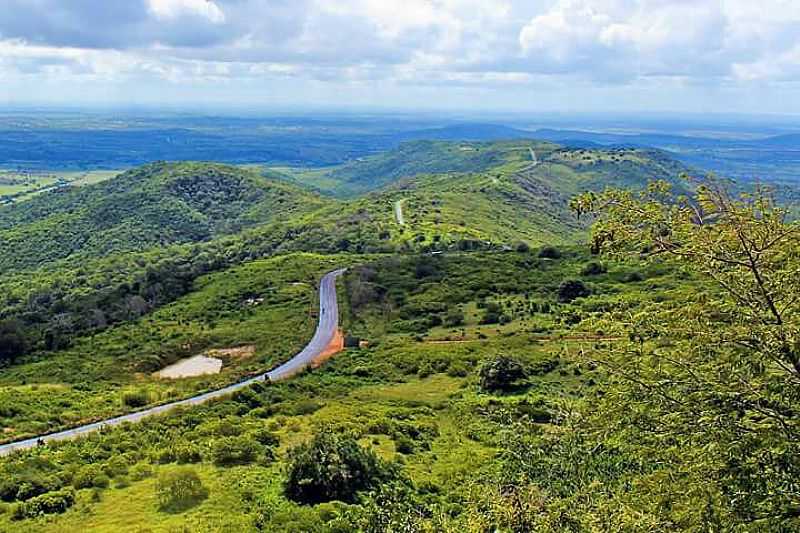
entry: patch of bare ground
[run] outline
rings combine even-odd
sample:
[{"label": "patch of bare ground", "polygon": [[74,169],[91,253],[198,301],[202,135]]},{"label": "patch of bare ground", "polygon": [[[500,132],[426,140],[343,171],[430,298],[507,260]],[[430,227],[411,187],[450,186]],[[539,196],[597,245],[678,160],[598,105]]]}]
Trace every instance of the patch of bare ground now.
[{"label": "patch of bare ground", "polygon": [[252,357],[256,352],[256,345],[247,345],[245,346],[221,349],[210,349],[203,354],[210,357],[216,357],[236,359],[247,358]]},{"label": "patch of bare ground", "polygon": [[337,330],[337,331],[333,338],[324,351],[319,354],[312,362],[312,367],[317,368],[337,354],[344,350],[344,336],[341,330]]},{"label": "patch of bare ground", "polygon": [[155,377],[167,379],[177,379],[217,374],[221,372],[223,364],[222,359],[213,358],[202,355],[196,355],[196,356],[181,360],[155,373]]}]

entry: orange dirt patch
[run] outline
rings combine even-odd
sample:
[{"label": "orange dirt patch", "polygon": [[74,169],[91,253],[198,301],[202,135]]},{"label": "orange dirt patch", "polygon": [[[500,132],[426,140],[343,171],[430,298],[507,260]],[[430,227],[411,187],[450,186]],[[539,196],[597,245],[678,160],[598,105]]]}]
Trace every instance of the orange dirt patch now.
[{"label": "orange dirt patch", "polygon": [[317,368],[335,355],[343,351],[344,349],[344,337],[341,330],[338,329],[334,337],[323,352],[313,360],[312,365],[313,368]]},{"label": "orange dirt patch", "polygon": [[206,351],[204,355],[211,357],[247,358],[248,357],[252,357],[256,352],[256,345],[247,345],[239,347],[223,349],[211,349]]}]

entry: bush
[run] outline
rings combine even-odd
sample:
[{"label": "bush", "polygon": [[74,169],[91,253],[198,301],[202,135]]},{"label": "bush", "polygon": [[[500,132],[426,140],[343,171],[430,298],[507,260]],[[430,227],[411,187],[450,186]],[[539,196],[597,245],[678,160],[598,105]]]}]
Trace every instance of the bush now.
[{"label": "bush", "polygon": [[499,323],[501,315],[497,312],[493,311],[486,311],[482,319],[481,320],[481,324],[490,325]]},{"label": "bush", "polygon": [[469,371],[466,367],[462,362],[455,361],[451,362],[447,370],[447,375],[451,377],[466,377],[469,375]]},{"label": "bush", "polygon": [[312,441],[292,449],[289,453],[289,466],[285,489],[286,496],[297,503],[314,504],[336,500],[353,503],[358,492],[377,488],[384,481],[390,477],[390,469],[370,450],[362,448],[353,438],[337,435],[328,429],[316,434]]},{"label": "bush", "polygon": [[153,468],[150,464],[144,463],[139,463],[130,468],[130,479],[134,481],[140,481],[150,477],[153,475]]},{"label": "bush", "polygon": [[279,446],[280,441],[279,437],[275,433],[269,429],[265,427],[266,428],[261,428],[251,433],[251,437],[264,446],[272,448]]},{"label": "bush", "polygon": [[131,390],[123,393],[122,402],[124,406],[134,408],[144,407],[150,403],[150,395],[148,391],[144,390]]},{"label": "bush", "polygon": [[178,467],[160,472],[155,487],[156,497],[161,510],[181,510],[189,508],[207,497],[208,493],[196,471],[190,467]]},{"label": "bush", "polygon": [[405,455],[409,455],[414,453],[414,441],[408,437],[404,435],[399,435],[396,439],[396,452]]},{"label": "bush", "polygon": [[589,296],[591,294],[591,290],[580,280],[565,280],[560,285],[558,289],[558,300],[563,303],[568,303],[578,298]]},{"label": "bush", "polygon": [[539,249],[538,257],[542,258],[551,259],[561,259],[562,255],[559,249],[555,247],[551,246],[547,246]]},{"label": "bush", "polygon": [[515,248],[516,252],[521,253],[528,253],[530,250],[530,246],[525,242],[521,241],[521,242],[516,243]]},{"label": "bush", "polygon": [[628,283],[632,283],[644,281],[645,278],[643,274],[637,271],[633,271],[626,274],[623,278],[623,282]]},{"label": "bush", "polygon": [[214,463],[219,466],[227,466],[247,464],[254,462],[262,455],[264,451],[261,445],[251,438],[247,436],[239,436],[237,437],[227,437],[219,439],[212,445],[212,459]]},{"label": "bush", "polygon": [[175,456],[176,462],[183,464],[192,463],[198,463],[202,461],[202,455],[199,447],[191,443],[187,443],[178,446],[175,450]]},{"label": "bush", "polygon": [[444,320],[444,324],[449,327],[454,327],[462,325],[464,323],[465,317],[464,312],[459,308],[452,308],[446,313]]},{"label": "bush", "polygon": [[479,372],[481,388],[489,392],[498,391],[506,391],[514,389],[518,387],[521,381],[527,377],[524,367],[519,361],[510,357],[504,355],[500,355],[483,364]]},{"label": "bush", "polygon": [[12,362],[17,357],[27,352],[28,346],[21,322],[14,320],[9,320],[0,322],[0,367],[5,363]]},{"label": "bush", "polygon": [[99,488],[104,488],[108,487],[110,480],[108,476],[102,472],[99,466],[95,464],[91,464],[83,467],[77,472],[73,479],[73,485],[76,489]]},{"label": "bush", "polygon": [[587,276],[593,276],[602,274],[607,271],[606,266],[599,262],[593,261],[584,266],[581,272],[582,275]]},{"label": "bush", "polygon": [[75,501],[75,492],[71,489],[63,489],[58,491],[47,493],[33,498],[16,506],[13,513],[12,517],[17,520],[37,517],[49,514],[63,513],[73,506]]}]

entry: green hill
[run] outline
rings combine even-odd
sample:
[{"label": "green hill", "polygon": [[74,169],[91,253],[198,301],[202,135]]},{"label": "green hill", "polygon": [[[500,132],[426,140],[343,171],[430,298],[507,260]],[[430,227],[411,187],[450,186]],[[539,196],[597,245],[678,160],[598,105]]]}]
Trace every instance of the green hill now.
[{"label": "green hill", "polygon": [[311,210],[323,203],[312,194],[283,183],[269,180],[253,172],[230,166],[206,163],[154,163],[127,172],[107,182],[81,188],[72,188],[43,195],[24,204],[0,209],[0,272],[27,269],[68,257],[96,257],[118,252],[141,250],[178,243],[203,242],[218,236],[237,233],[248,227]]},{"label": "green hill", "polygon": [[[563,148],[554,144],[528,141],[507,141],[482,143],[409,142],[397,150],[359,162],[328,170],[323,180],[320,174],[294,174],[291,179],[334,192],[350,190],[354,187],[380,188],[341,205],[335,205],[314,214],[304,224],[303,231],[338,231],[339,251],[444,250],[478,244],[507,245],[522,241],[535,245],[547,243],[574,242],[582,236],[586,227],[569,212],[568,204],[570,197],[587,190],[599,191],[609,187],[644,188],[649,181],[658,179],[670,181],[680,188],[685,187],[678,176],[688,169],[659,151],[640,149],[585,150]],[[394,211],[396,202],[402,202],[405,225],[398,224]]]},{"label": "green hill", "polygon": [[[624,186],[641,187],[651,179],[674,180],[688,168],[661,150],[639,148],[616,148],[600,149],[566,148],[553,143],[533,140],[510,140],[492,142],[416,141],[404,143],[397,149],[332,167],[310,169],[281,167],[269,169],[268,175],[339,196],[354,196],[387,187],[405,179],[423,175],[437,174],[493,172],[503,174],[512,174],[525,169],[558,192],[572,194],[588,189],[602,189],[608,186]],[[533,169],[532,150],[536,155],[538,163]]]}]

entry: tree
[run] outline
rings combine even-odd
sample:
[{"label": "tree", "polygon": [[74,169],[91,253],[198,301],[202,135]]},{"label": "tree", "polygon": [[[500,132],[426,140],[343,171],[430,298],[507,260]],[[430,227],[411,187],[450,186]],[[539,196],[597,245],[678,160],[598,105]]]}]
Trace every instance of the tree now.
[{"label": "tree", "polygon": [[445,316],[444,320],[444,324],[449,327],[454,327],[459,326],[463,324],[465,319],[465,315],[462,309],[458,307],[453,308],[449,309]]},{"label": "tree", "polygon": [[0,321],[0,366],[8,362],[12,362],[18,356],[23,354],[27,351],[28,347],[21,324],[17,320]]},{"label": "tree", "polygon": [[353,503],[358,492],[374,489],[393,475],[391,468],[385,464],[370,450],[360,447],[355,439],[337,434],[329,430],[323,430],[315,435],[312,441],[292,449],[289,453],[289,466],[285,489],[287,497],[299,503],[314,504],[336,500]]},{"label": "tree", "polygon": [[571,302],[576,299],[588,296],[591,294],[591,290],[580,280],[565,280],[559,285],[558,292],[558,298],[560,302],[567,303]]},{"label": "tree", "polygon": [[483,364],[479,372],[480,382],[481,388],[489,392],[513,390],[519,386],[521,380],[525,379],[527,376],[524,366],[516,359],[504,355],[500,355]]},{"label": "tree", "polygon": [[155,485],[156,496],[159,506],[163,510],[184,510],[207,498],[208,493],[196,471],[190,467],[177,467],[160,472]]},{"label": "tree", "polygon": [[542,258],[551,259],[561,259],[561,253],[559,249],[555,247],[551,246],[546,246],[541,248],[538,253],[538,257]]},{"label": "tree", "polygon": [[673,500],[705,501],[694,520],[722,520],[725,525],[755,523],[764,530],[792,529],[798,526],[800,495],[796,482],[800,475],[800,227],[775,202],[768,190],[760,188],[751,194],[734,196],[724,183],[712,177],[698,186],[692,196],[676,196],[666,182],[652,183],[644,192],[608,191],[600,195],[589,193],[575,199],[572,206],[579,213],[598,217],[592,233],[593,248],[609,254],[642,255],[651,260],[672,263],[708,281],[708,288],[687,293],[675,305],[657,304],[628,321],[629,342],[599,360],[616,378],[619,384],[602,399],[595,422],[641,450],[655,464],[662,464],[674,477],[669,485],[649,489]]}]

